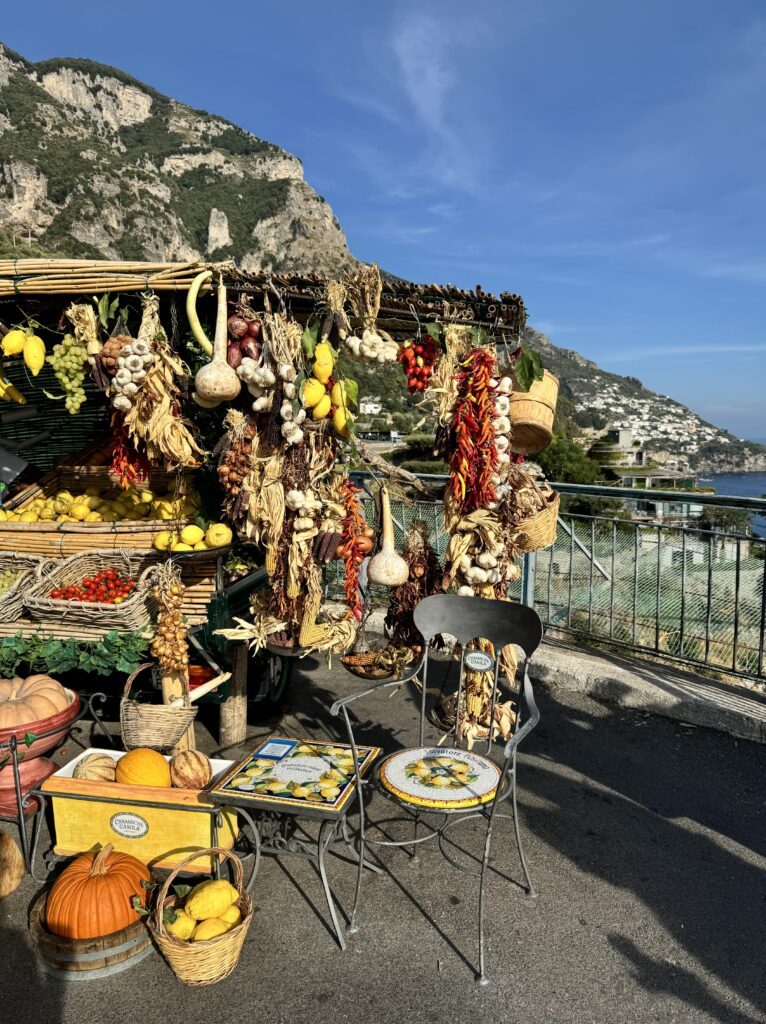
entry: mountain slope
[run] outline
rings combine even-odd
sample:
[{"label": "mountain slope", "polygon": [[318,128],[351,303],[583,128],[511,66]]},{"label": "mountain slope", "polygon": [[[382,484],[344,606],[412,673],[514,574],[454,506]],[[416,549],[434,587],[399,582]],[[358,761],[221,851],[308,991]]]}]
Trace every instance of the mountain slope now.
[{"label": "mountain slope", "polygon": [[693,469],[704,473],[732,470],[766,470],[766,447],[752,442],[746,442],[704,420],[686,407],[667,396],[661,396],[644,387],[637,378],[610,373],[574,351],[555,346],[547,336],[529,328],[525,332],[524,344],[539,352],[544,366],[559,377],[562,395],[573,404],[571,418],[581,426],[608,426],[632,429],[635,439],[641,442],[648,451],[678,457]]},{"label": "mountain slope", "polygon": [[0,228],[71,256],[158,260],[162,261],[236,257],[244,270],[340,272],[352,264],[344,235],[329,205],[306,184],[299,159],[217,116],[182,105],[116,69],[79,59],[58,59],[32,64],[0,44]]},{"label": "mountain slope", "polygon": [[[162,261],[235,258],[243,269],[339,275],[353,264],[343,232],[329,205],[306,184],[298,158],[217,116],[185,106],[116,69],[85,60],[64,58],[32,64],[0,43],[0,257],[45,255]],[[529,328],[524,343],[540,351],[543,361],[561,380],[562,407],[579,427],[610,424],[630,427],[649,449],[682,457],[695,469],[766,469],[766,447],[744,442],[702,420],[680,404],[646,390],[637,379],[608,373],[575,352],[555,346],[546,336]],[[360,370],[367,393],[380,392],[385,411],[410,425],[418,419],[417,410],[403,408],[394,366],[381,374]]]}]

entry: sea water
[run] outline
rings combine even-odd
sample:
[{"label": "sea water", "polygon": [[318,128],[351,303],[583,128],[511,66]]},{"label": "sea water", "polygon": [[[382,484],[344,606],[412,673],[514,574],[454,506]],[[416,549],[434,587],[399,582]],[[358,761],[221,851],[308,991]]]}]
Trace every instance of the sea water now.
[{"label": "sea water", "polygon": [[[712,475],[711,480],[717,494],[726,496],[749,497],[766,497],[766,472],[742,472],[740,473],[721,473]],[[755,515],[753,521],[753,531],[761,536],[766,538],[766,515]],[[701,486],[707,486],[707,481],[701,481]]]}]

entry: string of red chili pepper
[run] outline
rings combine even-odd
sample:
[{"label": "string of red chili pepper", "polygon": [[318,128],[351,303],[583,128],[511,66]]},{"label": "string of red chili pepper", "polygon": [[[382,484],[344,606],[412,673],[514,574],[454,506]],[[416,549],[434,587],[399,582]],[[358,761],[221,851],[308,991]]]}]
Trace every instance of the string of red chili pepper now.
[{"label": "string of red chili pepper", "polygon": [[357,621],[361,621],[364,609],[359,589],[359,574],[364,555],[358,546],[367,525],[358,495],[362,489],[355,487],[347,477],[340,488],[340,494],[346,511],[344,517],[341,549],[345,570],[344,594],[347,606]]},{"label": "string of red chili pepper", "polygon": [[149,479],[150,465],[146,456],[135,449],[125,430],[121,428],[115,435],[113,454],[108,473],[122,489],[126,490],[132,486],[144,483]]},{"label": "string of red chili pepper", "polygon": [[487,506],[497,498],[491,479],[497,465],[497,454],[493,424],[495,391],[491,382],[497,373],[497,360],[487,349],[475,348],[469,351],[459,365],[455,378],[457,382],[457,396],[450,427],[450,472],[452,492],[459,512],[465,514]]}]

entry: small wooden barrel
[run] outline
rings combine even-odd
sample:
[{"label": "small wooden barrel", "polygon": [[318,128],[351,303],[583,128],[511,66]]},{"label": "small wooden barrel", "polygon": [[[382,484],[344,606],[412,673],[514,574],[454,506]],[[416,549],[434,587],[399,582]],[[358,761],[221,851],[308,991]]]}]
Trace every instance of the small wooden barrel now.
[{"label": "small wooden barrel", "polygon": [[559,387],[559,379],[546,370],[542,381],[533,381],[529,392],[515,391],[511,392],[509,418],[512,425],[511,449],[515,453],[526,455],[534,455],[544,450],[551,441]]},{"label": "small wooden barrel", "polygon": [[109,976],[131,968],[153,952],[153,947],[149,933],[143,921],[139,920],[124,929],[103,937],[83,940],[66,939],[52,934],[45,928],[46,893],[42,893],[32,906],[30,917],[30,932],[41,967],[48,973],[74,981],[85,981]]}]

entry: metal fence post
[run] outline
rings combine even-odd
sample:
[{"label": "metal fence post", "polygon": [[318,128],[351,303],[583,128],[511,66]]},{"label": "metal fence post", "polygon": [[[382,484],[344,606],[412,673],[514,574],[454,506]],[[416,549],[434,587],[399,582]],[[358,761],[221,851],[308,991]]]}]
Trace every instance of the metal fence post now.
[{"label": "metal fence post", "polygon": [[536,559],[536,552],[525,552],[523,560],[523,565],[521,587],[521,603],[532,608],[535,606],[535,581]]}]

